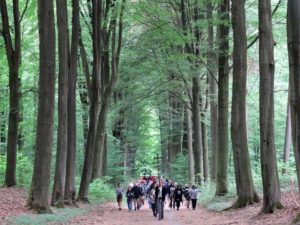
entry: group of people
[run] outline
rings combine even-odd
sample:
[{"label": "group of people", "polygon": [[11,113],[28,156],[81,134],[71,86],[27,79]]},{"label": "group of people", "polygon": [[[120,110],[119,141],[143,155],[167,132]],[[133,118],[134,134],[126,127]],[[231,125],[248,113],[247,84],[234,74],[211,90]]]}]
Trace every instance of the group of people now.
[{"label": "group of people", "polygon": [[[128,186],[127,190],[125,194],[127,201],[128,211],[138,210],[144,205],[145,201],[148,201],[149,208],[151,208],[154,216],[159,220],[163,219],[164,211],[164,207],[168,199],[168,204],[171,209],[175,209],[179,210],[185,198],[186,206],[189,210],[191,204],[194,211],[197,204],[198,190],[195,185],[190,186],[186,185],[182,186],[173,181],[160,179],[158,181],[144,177],[142,180],[134,182]],[[116,193],[119,210],[121,210],[121,206],[123,195],[123,190],[119,183],[116,189]]]}]

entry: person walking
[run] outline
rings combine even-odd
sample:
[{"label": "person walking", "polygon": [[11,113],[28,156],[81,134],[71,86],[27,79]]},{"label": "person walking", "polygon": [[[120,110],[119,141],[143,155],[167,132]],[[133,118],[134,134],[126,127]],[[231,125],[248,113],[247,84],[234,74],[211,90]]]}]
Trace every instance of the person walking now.
[{"label": "person walking", "polygon": [[134,183],[134,185],[132,189],[132,190],[134,197],[133,202],[134,200],[134,210],[138,210],[140,208],[140,204],[139,200],[141,195],[140,189],[137,183]]},{"label": "person walking", "polygon": [[159,184],[157,188],[156,186],[155,192],[155,196],[157,207],[157,212],[158,220],[162,220],[163,219],[164,211],[164,206],[165,198],[167,193],[167,189],[166,188],[163,184],[163,180],[159,180]]},{"label": "person walking", "polygon": [[116,191],[116,197],[119,209],[120,211],[121,209],[122,200],[123,194],[123,189],[120,185],[120,182],[117,186]]},{"label": "person walking", "polygon": [[169,189],[169,198],[170,202],[169,203],[169,207],[175,209],[175,205],[174,196],[175,187],[174,182],[172,182]]},{"label": "person walking", "polygon": [[176,205],[177,210],[179,210],[180,206],[180,203],[183,202],[182,195],[183,197],[183,191],[181,187],[181,185],[177,185],[177,186],[174,192],[174,198]]},{"label": "person walking", "polygon": [[186,184],[183,190],[183,196],[185,197],[186,203],[187,208],[189,209],[190,201],[191,201],[190,194],[191,189],[192,191],[191,187],[190,187]]},{"label": "person walking", "polygon": [[155,194],[155,190],[154,186],[153,186],[150,191],[149,198],[151,203],[151,207],[153,214],[154,217],[158,216],[157,215],[156,199]]},{"label": "person walking", "polygon": [[197,201],[198,194],[198,190],[195,185],[193,185],[191,190],[190,193],[192,203],[192,207],[194,211],[196,209]]},{"label": "person walking", "polygon": [[127,201],[128,210],[131,211],[132,211],[132,205],[134,197],[134,194],[133,194],[131,185],[129,185],[126,193]]}]

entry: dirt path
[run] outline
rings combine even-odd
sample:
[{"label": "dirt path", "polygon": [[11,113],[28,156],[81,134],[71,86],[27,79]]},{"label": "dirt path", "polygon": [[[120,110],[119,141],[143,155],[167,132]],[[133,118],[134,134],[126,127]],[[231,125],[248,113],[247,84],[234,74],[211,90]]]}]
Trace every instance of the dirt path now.
[{"label": "dirt path", "polygon": [[219,212],[211,211],[199,205],[196,210],[189,210],[185,207],[180,209],[179,211],[170,209],[166,206],[165,208],[164,219],[159,221],[152,215],[152,211],[145,206],[141,210],[130,212],[125,208],[125,204],[121,211],[117,210],[116,204],[114,203],[98,206],[93,211],[86,215],[75,218],[68,223],[73,225],[77,224],[94,225],[92,224],[107,225],[143,225],[141,224],[150,225],[186,225],[286,225],[291,224],[291,222],[300,211],[300,209],[290,196],[288,193],[283,196],[283,202],[285,208],[277,211],[273,214],[261,215],[259,213],[261,207],[261,203],[250,206],[246,208],[228,212]]},{"label": "dirt path", "polygon": [[[286,225],[291,224],[292,220],[300,213],[300,201],[297,194],[292,192],[285,192],[282,196],[282,202],[285,209],[277,210],[274,214],[260,215],[261,203],[255,204],[246,208],[227,212],[218,212],[209,210],[199,205],[195,211],[183,207],[179,211],[170,209],[166,206],[163,220],[159,221],[152,215],[152,211],[145,206],[139,211],[128,212],[124,203],[122,211],[117,210],[116,203],[111,203],[93,206],[91,205],[80,205],[81,211],[73,214],[76,217],[65,218],[64,222],[58,222],[55,217],[64,217],[64,213],[53,214],[51,220],[50,216],[33,214],[34,213],[25,207],[27,194],[25,190],[14,188],[0,188],[0,194],[1,198],[0,205],[0,224],[12,224],[5,222],[7,218],[16,216],[29,215],[29,219],[33,218],[35,221],[44,221],[36,224],[48,224],[63,225],[67,224],[76,225],[159,225]],[[38,217],[46,217],[42,220]]]}]

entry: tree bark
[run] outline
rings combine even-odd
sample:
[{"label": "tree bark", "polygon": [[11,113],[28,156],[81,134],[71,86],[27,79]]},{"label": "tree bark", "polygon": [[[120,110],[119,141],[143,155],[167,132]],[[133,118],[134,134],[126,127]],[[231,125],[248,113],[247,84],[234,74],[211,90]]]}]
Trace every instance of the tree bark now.
[{"label": "tree bark", "polygon": [[93,26],[93,70],[91,88],[91,101],[89,115],[89,128],[86,147],[84,163],[79,191],[77,201],[88,202],[88,191],[91,178],[92,169],[94,153],[96,136],[96,129],[98,121],[97,118],[99,107],[99,103],[100,83],[99,79],[101,67],[101,61],[102,47],[100,41],[100,32],[102,17],[102,0],[96,0],[92,2],[92,6],[93,20],[92,18]]},{"label": "tree bark", "polygon": [[202,138],[203,152],[203,174],[204,182],[206,183],[208,180],[209,175],[208,160],[208,149],[207,132],[207,128],[205,116],[208,109],[208,104],[207,100],[208,96],[208,92],[206,90],[206,96],[204,102],[202,97],[201,99],[201,105],[202,111],[201,116],[202,114],[201,129]]},{"label": "tree bark", "polygon": [[299,86],[300,82],[300,20],[299,22],[300,16],[300,1],[290,0],[288,1],[287,22],[288,43],[289,59],[289,67],[290,79],[289,83],[290,87],[290,104],[291,108],[292,130],[292,138],[295,160],[298,181],[298,185],[300,188],[300,108],[299,110],[300,96],[299,98],[300,90]]},{"label": "tree bark", "polygon": [[162,174],[166,175],[170,175],[169,171],[168,149],[168,131],[167,124],[168,124],[166,116],[166,110],[159,108],[159,115],[160,133],[160,146],[161,150],[160,150],[162,158],[160,168],[161,166]]},{"label": "tree bark", "polygon": [[193,84],[192,93],[193,97],[192,106],[192,117],[194,140],[193,148],[194,154],[195,175],[197,176],[198,181],[199,185],[201,185],[203,176],[203,152],[202,143],[201,124],[200,107],[199,94],[200,90],[199,85],[199,77],[195,77],[194,79],[193,77]]},{"label": "tree bark", "polygon": [[67,149],[68,123],[68,111],[67,107],[68,99],[68,41],[68,19],[67,4],[66,0],[56,0],[57,15],[58,37],[59,66],[59,76],[58,99],[58,120],[57,143],[56,164],[51,205],[59,207],[64,207],[64,193],[65,189],[66,167]]},{"label": "tree bark", "polygon": [[278,208],[282,208],[280,201],[281,196],[278,176],[276,154],[274,136],[274,72],[275,68],[274,55],[274,42],[272,32],[271,0],[259,0],[259,56],[260,78],[260,91],[259,95],[260,115],[260,139],[261,161],[263,188],[263,202],[262,213],[272,213]]},{"label": "tree bark", "polygon": [[223,0],[220,4],[219,15],[222,22],[219,28],[220,35],[219,36],[219,54],[218,58],[219,64],[218,90],[218,137],[217,170],[217,174],[216,195],[220,196],[226,194],[228,191],[228,186],[227,182],[228,174],[228,96],[229,74],[228,61],[229,41],[228,39],[229,35],[229,28],[228,24],[229,18],[229,7],[230,3],[229,0]]},{"label": "tree bark", "polygon": [[[217,76],[215,55],[214,52],[214,35],[213,26],[211,22],[209,22],[208,31],[208,49],[207,62],[209,70],[208,72],[209,76],[209,81],[210,115],[210,136],[211,142],[210,140],[211,158],[211,179],[214,183],[216,181],[217,173],[217,162],[218,140],[218,111],[217,88],[217,81],[215,80]],[[211,21],[212,17],[213,5],[209,2],[207,5],[207,19]]]},{"label": "tree bark", "polygon": [[233,80],[232,103],[231,130],[231,135],[233,151],[233,157],[235,173],[236,187],[238,197],[232,208],[241,208],[258,201],[259,199],[254,187],[252,176],[249,156],[247,132],[246,111],[247,74],[247,40],[246,29],[245,6],[245,0],[232,0],[232,21],[234,42],[233,59]]},{"label": "tree bark", "polygon": [[[0,125],[0,141],[1,145],[4,145],[6,142],[6,121],[5,123],[2,119],[2,121]],[[3,119],[5,116],[6,119],[6,115],[5,111],[1,111],[0,114],[0,115]]]},{"label": "tree bark", "polygon": [[[103,153],[102,170],[102,176],[106,176],[107,174],[107,155],[108,151],[107,144],[107,134],[105,134],[104,145]],[[129,169],[130,164],[126,165]]]},{"label": "tree bark", "polygon": [[77,66],[78,58],[77,60],[78,53],[80,21],[79,20],[79,0],[72,0],[72,8],[73,6],[72,15],[72,27],[71,46],[71,50],[70,54],[69,59],[68,84],[68,101],[67,105],[68,109],[68,128],[67,130],[68,134],[67,138],[68,142],[67,147],[66,175],[65,186],[65,192],[64,196],[66,205],[75,205],[76,191],[75,179],[76,171],[76,138],[77,134],[76,129],[76,92],[77,70]]},{"label": "tree bark", "polygon": [[19,0],[13,0],[13,7],[14,29],[14,44],[11,37],[9,21],[6,2],[5,0],[1,0],[0,3],[0,8],[2,20],[3,31],[2,31],[8,63],[9,69],[9,119],[8,123],[7,144],[7,158],[5,180],[5,186],[11,187],[16,185],[16,170],[17,152],[18,134],[19,112],[20,97],[19,90],[20,85],[19,82],[19,70],[21,55],[21,35],[19,13]]},{"label": "tree bark", "polygon": [[[101,78],[102,83],[101,102],[100,111],[98,117],[98,121],[96,135],[96,141],[94,151],[93,174],[92,178],[98,178],[102,176],[103,153],[105,136],[105,130],[106,126],[107,116],[114,88],[118,77],[118,73],[119,59],[121,51],[122,44],[123,18],[123,14],[126,0],[122,0],[120,14],[118,14],[118,5],[116,2],[113,4],[111,22],[110,26],[111,30],[111,42],[105,41],[104,49],[108,49],[108,44],[111,43],[111,60],[103,59],[103,72]],[[109,63],[111,64],[110,69],[109,68]],[[117,29],[117,24],[118,26],[118,32]]]},{"label": "tree bark", "polygon": [[51,160],[53,137],[54,112],[55,96],[55,32],[54,13],[53,0],[38,0],[38,23],[40,46],[40,68],[39,91],[38,111],[35,155],[34,166],[31,189],[28,201],[29,207],[39,212],[50,212],[48,197],[51,173]]},{"label": "tree bark", "polygon": [[288,95],[287,109],[286,122],[285,137],[285,141],[283,153],[283,159],[284,167],[282,170],[282,174],[287,174],[287,167],[289,159],[291,146],[292,144],[292,132],[291,117],[291,113],[290,96],[290,89]]},{"label": "tree bark", "polygon": [[194,163],[193,146],[192,121],[192,113],[189,105],[189,107],[186,108],[186,125],[187,139],[188,153],[189,171],[189,180],[190,184],[194,184],[195,182],[195,172]]}]

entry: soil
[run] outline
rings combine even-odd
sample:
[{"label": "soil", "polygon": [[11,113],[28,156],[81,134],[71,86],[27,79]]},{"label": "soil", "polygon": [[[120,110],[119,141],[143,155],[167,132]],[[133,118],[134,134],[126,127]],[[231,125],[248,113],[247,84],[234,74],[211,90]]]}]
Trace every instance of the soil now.
[{"label": "soil", "polygon": [[86,224],[117,225],[139,225],[143,224],[150,225],[226,225],[284,225],[291,224],[292,220],[297,216],[300,211],[300,208],[294,194],[289,192],[282,195],[282,202],[286,208],[278,210],[274,213],[265,215],[260,213],[261,205],[263,203],[258,203],[242,209],[230,211],[226,211],[218,212],[209,210],[202,206],[198,205],[196,210],[187,209],[186,207],[182,207],[179,211],[171,209],[166,205],[165,210],[164,219],[159,221],[152,215],[152,211],[145,205],[141,210],[129,212],[125,207],[120,211],[117,208],[116,202],[104,205],[100,205],[87,215],[81,216],[73,219],[69,224],[75,225],[76,224]]},{"label": "soil", "polygon": [[[300,206],[298,198],[294,192],[287,192],[282,195],[282,202],[285,208],[274,213],[265,215],[259,213],[261,208],[262,203],[258,203],[242,209],[231,211],[224,211],[218,212],[209,210],[202,206],[198,205],[196,210],[187,209],[185,206],[181,207],[179,211],[171,209],[165,205],[164,219],[159,221],[152,214],[152,212],[146,204],[141,210],[129,212],[124,205],[121,211],[118,210],[116,203],[109,203],[95,206],[91,211],[84,215],[75,217],[66,224],[77,225],[91,225],[95,224],[102,225],[157,225],[286,225],[291,224],[292,220],[300,213]],[[27,193],[24,190],[15,188],[0,188],[0,194],[1,198],[0,205],[0,224],[4,224],[6,219],[9,217],[24,214],[32,214],[32,212],[26,208]],[[81,207],[85,207],[83,204]]]}]

